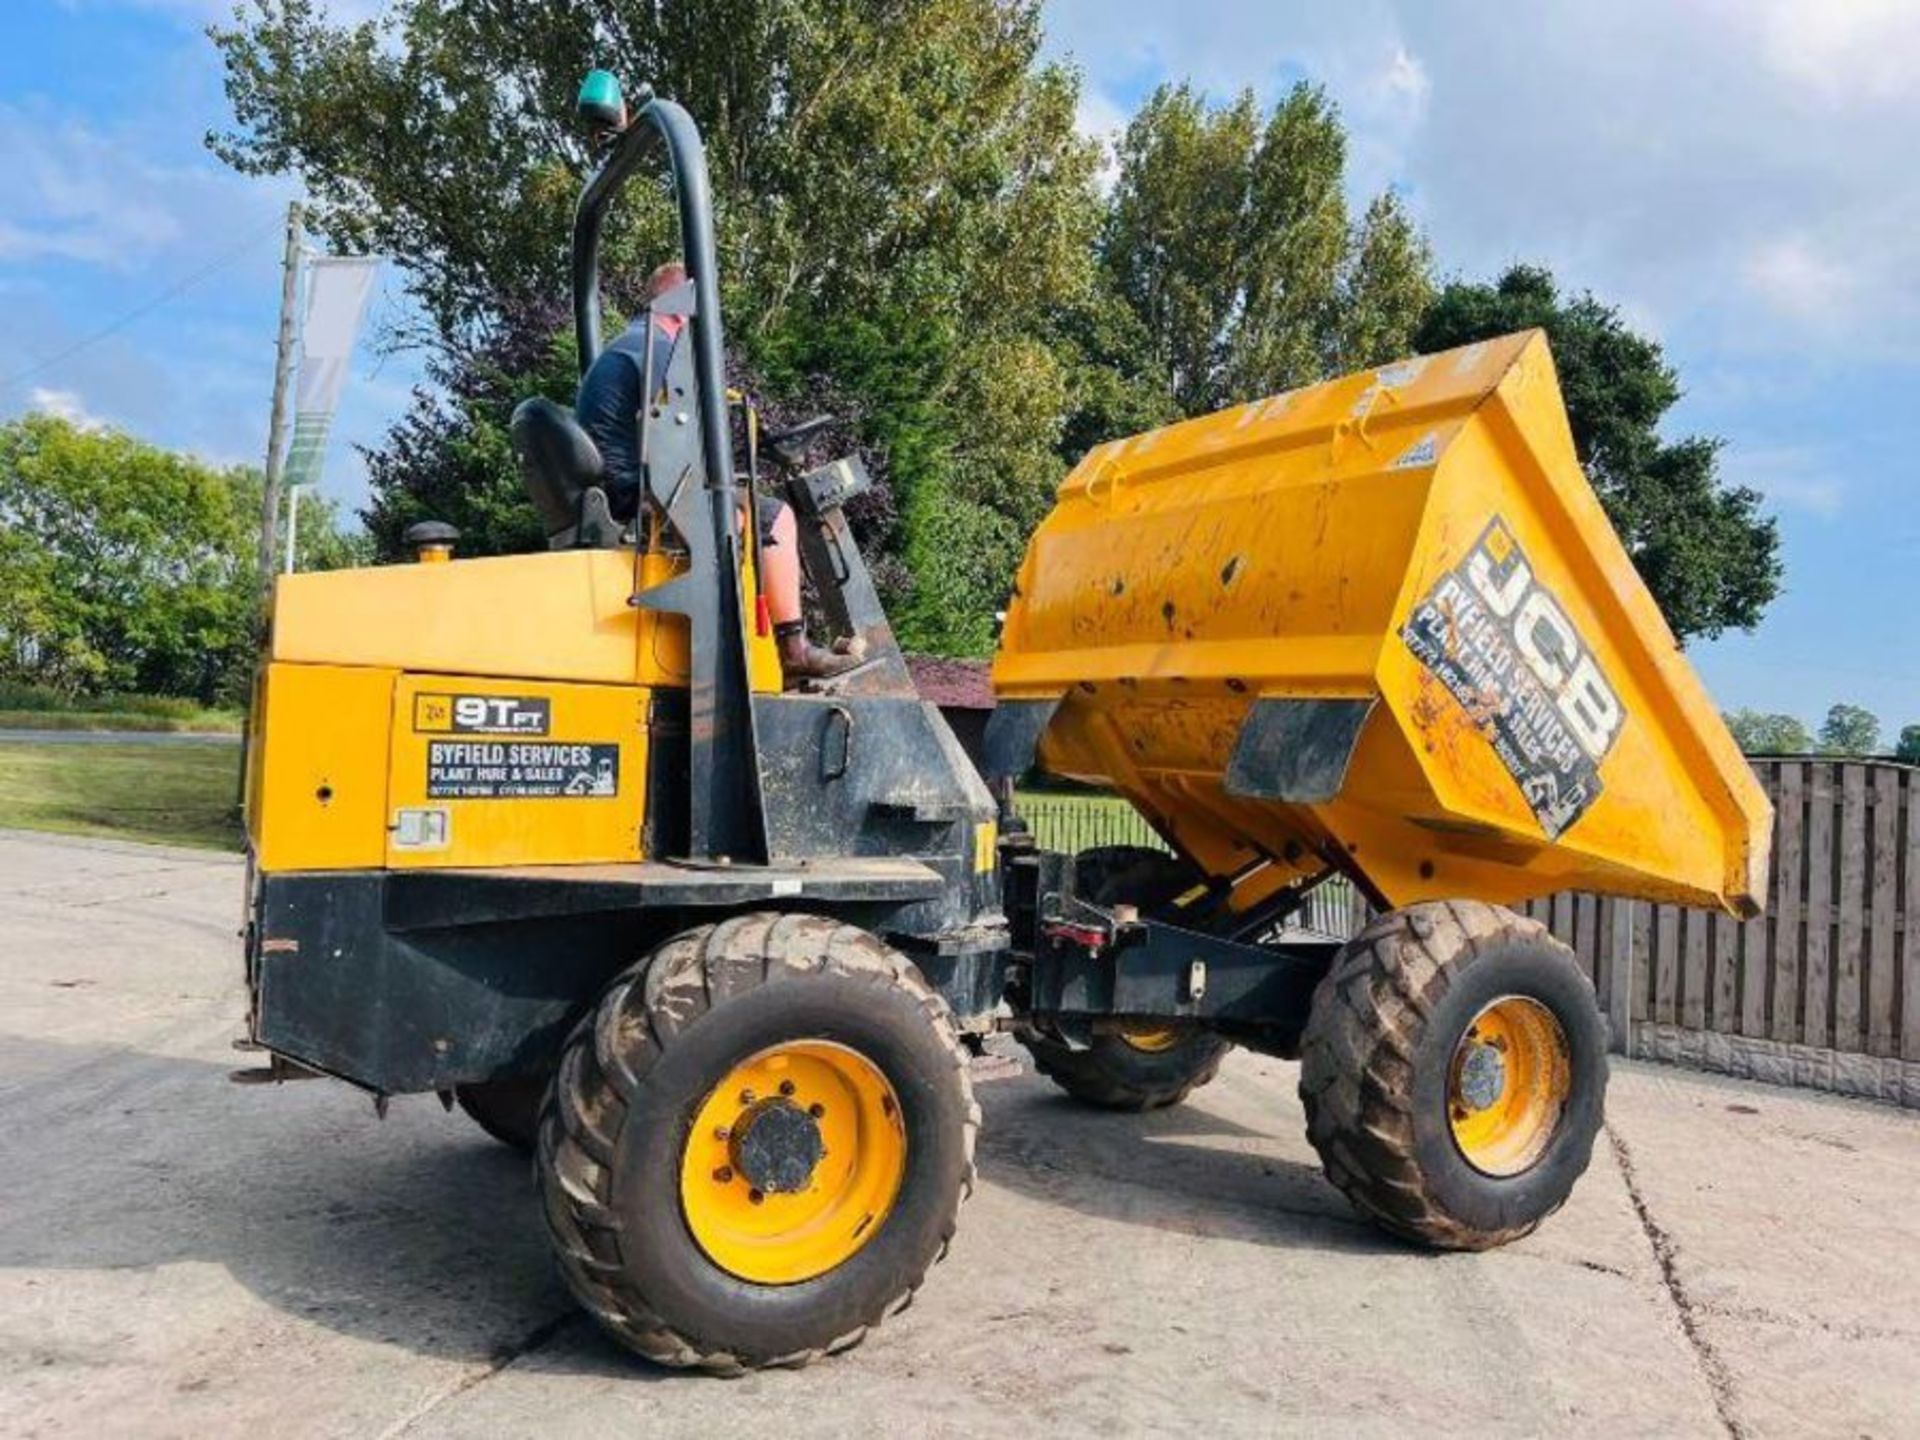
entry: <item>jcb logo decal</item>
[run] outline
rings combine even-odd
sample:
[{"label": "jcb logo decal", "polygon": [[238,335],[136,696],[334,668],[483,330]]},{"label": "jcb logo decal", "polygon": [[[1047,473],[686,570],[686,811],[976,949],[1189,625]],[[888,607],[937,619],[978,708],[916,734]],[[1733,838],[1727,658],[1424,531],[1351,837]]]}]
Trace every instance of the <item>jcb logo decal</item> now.
[{"label": "jcb logo decal", "polygon": [[1509,622],[1514,648],[1553,698],[1560,713],[1591,759],[1603,761],[1618,733],[1623,716],[1619,700],[1553,594],[1538,584],[1526,559],[1503,523],[1494,521],[1466,561],[1466,571],[1474,589],[1496,617]]},{"label": "jcb logo decal", "polygon": [[1612,749],[1627,716],[1617,694],[1555,595],[1538,579],[1512,532],[1498,517],[1490,523],[1465,559],[1440,579],[1409,617],[1401,636],[1409,648],[1461,704],[1511,774],[1550,839],[1578,820],[1602,791],[1598,769]]},{"label": "jcb logo decal", "polygon": [[551,701],[545,697],[445,694],[420,694],[416,698],[413,727],[417,732],[536,735],[548,735],[551,721]]}]

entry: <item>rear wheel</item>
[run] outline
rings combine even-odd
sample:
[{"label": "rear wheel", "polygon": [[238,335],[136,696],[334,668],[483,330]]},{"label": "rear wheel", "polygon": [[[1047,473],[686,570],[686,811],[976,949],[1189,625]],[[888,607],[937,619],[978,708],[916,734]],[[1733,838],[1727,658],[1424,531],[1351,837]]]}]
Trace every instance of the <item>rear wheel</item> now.
[{"label": "rear wheel", "polygon": [[1028,1030],[1018,1036],[1033,1058],[1035,1068],[1076,1099],[1101,1108],[1135,1112],[1172,1106],[1215,1077],[1230,1043],[1211,1033],[1193,1028],[1142,1027],[1108,1034],[1095,1034],[1087,1048],[1079,1049]]},{"label": "rear wheel", "polygon": [[[1136,1021],[1112,1032],[1095,1034],[1083,1049],[1027,1028],[1017,1034],[1040,1072],[1079,1101],[1107,1109],[1140,1111],[1178,1104],[1194,1089],[1212,1080],[1231,1045],[1219,1036],[1193,1026]],[[1132,904],[1144,913],[1162,912],[1200,880],[1197,870],[1170,854],[1143,846],[1111,846],[1086,851],[1075,858],[1077,891],[1097,905]]]},{"label": "rear wheel", "polygon": [[1381,916],[1345,947],[1317,990],[1303,1043],[1300,1086],[1310,1136],[1330,1180],[1363,1212],[1391,1231],[1443,1249],[1486,1249],[1520,1238],[1559,1208],[1588,1164],[1602,1118],[1607,1074],[1605,1026],[1589,982],[1572,954],[1537,923],[1500,908],[1469,901],[1418,905]]},{"label": "rear wheel", "polygon": [[551,1078],[550,1074],[537,1076],[515,1076],[477,1084],[455,1087],[454,1096],[460,1108],[493,1138],[515,1149],[531,1152],[536,1144],[540,1111],[544,1095]]},{"label": "rear wheel", "polygon": [[564,1276],[580,1302],[622,1343],[659,1363],[727,1372],[806,1360],[850,1346],[907,1303],[954,1233],[959,1205],[971,1189],[977,1118],[964,1054],[945,1005],[906,960],[867,933],[819,916],[752,914],[678,935],[617,981],[570,1041],[541,1124],[539,1164],[548,1221]]}]

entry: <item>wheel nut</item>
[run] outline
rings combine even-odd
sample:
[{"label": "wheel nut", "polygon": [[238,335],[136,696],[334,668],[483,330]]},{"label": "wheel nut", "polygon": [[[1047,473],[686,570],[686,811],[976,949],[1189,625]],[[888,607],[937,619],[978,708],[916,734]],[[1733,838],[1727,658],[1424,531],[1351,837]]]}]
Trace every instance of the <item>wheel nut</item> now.
[{"label": "wheel nut", "polygon": [[779,1085],[779,1091],[782,1096],[791,1097],[795,1092],[795,1084],[790,1080],[782,1080]]},{"label": "wheel nut", "polygon": [[758,1205],[764,1201],[764,1194],[758,1189],[752,1189],[749,1193],[749,1199],[751,1203]]},{"label": "wheel nut", "polygon": [[731,1132],[729,1128],[725,1126],[719,1126],[715,1128],[714,1137],[717,1141],[726,1142],[731,1139]]},{"label": "wheel nut", "polygon": [[755,1103],[756,1097],[754,1091],[750,1089],[743,1089],[739,1098],[739,1103],[743,1106],[749,1106]]},{"label": "wheel nut", "polygon": [[823,1118],[826,1112],[823,1104],[815,1103],[809,1107],[809,1115],[816,1120]]},{"label": "wheel nut", "polygon": [[733,1172],[730,1166],[721,1166],[714,1170],[712,1179],[723,1184],[730,1183],[733,1178]]}]

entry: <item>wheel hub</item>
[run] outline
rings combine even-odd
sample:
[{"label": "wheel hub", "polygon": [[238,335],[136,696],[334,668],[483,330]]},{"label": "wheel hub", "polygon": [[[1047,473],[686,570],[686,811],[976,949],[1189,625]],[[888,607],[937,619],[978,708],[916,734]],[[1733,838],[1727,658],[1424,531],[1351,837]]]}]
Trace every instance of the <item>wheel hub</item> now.
[{"label": "wheel hub", "polygon": [[1149,1024],[1135,1023],[1120,1028],[1117,1032],[1122,1042],[1132,1049],[1145,1054],[1158,1054],[1172,1049],[1179,1044],[1183,1036],[1178,1028],[1171,1026],[1156,1026]]},{"label": "wheel hub", "polygon": [[846,1046],[813,1038],[774,1045],[738,1062],[693,1109],[680,1164],[680,1206],[690,1234],[711,1261],[736,1278],[758,1284],[793,1284],[822,1275],[847,1261],[878,1233],[905,1180],[908,1143],[900,1102],[885,1074],[868,1057]]},{"label": "wheel hub", "polygon": [[820,1125],[808,1112],[787,1099],[771,1099],[753,1104],[732,1128],[729,1145],[733,1168],[752,1188],[765,1194],[795,1194],[807,1189],[825,1152]]},{"label": "wheel hub", "polygon": [[1469,1041],[1463,1053],[1458,1081],[1459,1099],[1468,1111],[1477,1113],[1488,1109],[1498,1101],[1506,1089],[1506,1066],[1500,1050],[1494,1045]]},{"label": "wheel hub", "polygon": [[1489,1003],[1476,1014],[1457,1044],[1452,1058],[1446,1103],[1451,1134],[1462,1157],[1479,1172],[1499,1179],[1520,1174],[1538,1162],[1553,1140],[1571,1094],[1571,1064],[1565,1031],[1551,1010],[1531,996],[1507,995]]}]

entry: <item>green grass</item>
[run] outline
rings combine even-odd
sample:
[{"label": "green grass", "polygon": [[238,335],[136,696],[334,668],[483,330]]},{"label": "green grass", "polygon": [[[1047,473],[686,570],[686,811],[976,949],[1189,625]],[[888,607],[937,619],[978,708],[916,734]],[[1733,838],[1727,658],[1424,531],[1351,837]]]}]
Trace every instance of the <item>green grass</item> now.
[{"label": "green grass", "polygon": [[1042,848],[1071,853],[1106,845],[1142,845],[1165,850],[1166,846],[1125,798],[1089,792],[1047,792],[1019,791],[1014,805]]},{"label": "green grass", "polygon": [[241,747],[228,745],[117,745],[0,743],[0,826],[208,848],[238,849],[241,841],[236,792]]},{"label": "green grass", "polygon": [[0,728],[19,729],[239,732],[243,718],[240,711],[208,706],[189,698],[122,693],[71,696],[45,686],[0,681]]},{"label": "green grass", "polygon": [[185,717],[157,716],[123,712],[20,710],[0,709],[0,729],[31,730],[155,732],[213,732],[238,734],[243,718],[236,712],[212,710],[197,711]]}]

